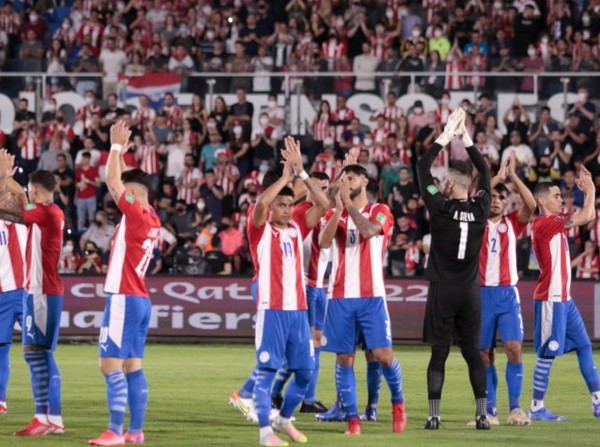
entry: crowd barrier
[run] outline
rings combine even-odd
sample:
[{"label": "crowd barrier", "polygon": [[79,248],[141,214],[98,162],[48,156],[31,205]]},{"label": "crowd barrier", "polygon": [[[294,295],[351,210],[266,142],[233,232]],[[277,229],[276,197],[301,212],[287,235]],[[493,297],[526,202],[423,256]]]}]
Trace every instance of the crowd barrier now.
[{"label": "crowd barrier", "polygon": [[[180,277],[166,276],[147,278],[147,284],[152,300],[152,310],[149,335],[154,337],[217,338],[252,338],[255,313],[255,307],[250,294],[251,278]],[[99,333],[105,301],[103,290],[104,277],[91,277],[72,276],[64,278],[65,298],[61,324],[61,336],[95,336]],[[421,340],[423,318],[428,288],[427,281],[416,279],[387,279],[386,286],[388,307],[392,323],[393,339],[405,341]],[[590,335],[600,342],[600,285],[593,282],[573,282],[571,289],[573,296],[582,315]],[[532,340],[533,318],[533,306],[532,297],[535,286],[534,281],[521,281],[518,286],[521,302],[526,340]]]}]

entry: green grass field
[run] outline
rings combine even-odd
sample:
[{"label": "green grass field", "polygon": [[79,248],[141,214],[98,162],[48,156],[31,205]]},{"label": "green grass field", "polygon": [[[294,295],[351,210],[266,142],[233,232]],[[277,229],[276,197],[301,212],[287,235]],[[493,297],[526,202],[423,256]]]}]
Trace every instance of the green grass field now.
[{"label": "green grass field", "polygon": [[[427,416],[425,372],[428,360],[428,350],[423,347],[397,347],[396,352],[403,366],[405,395],[408,415],[408,430],[402,435],[391,434],[387,387],[383,383],[379,422],[363,424],[363,436],[351,438],[343,436],[344,425],[337,423],[318,423],[309,415],[298,415],[297,427],[306,433],[311,445],[388,446],[400,444],[410,446],[526,445],[561,446],[597,446],[600,442],[600,420],[593,419],[589,396],[578,370],[576,356],[572,354],[558,360],[553,367],[550,390],[545,403],[549,408],[568,417],[568,421],[561,423],[538,423],[528,427],[501,426],[488,432],[480,432],[466,427],[466,423],[474,414],[474,404],[467,376],[466,366],[458,350],[454,349],[448,361],[442,406],[443,429],[437,432],[426,432],[420,428]],[[150,345],[147,350],[145,368],[150,386],[150,398],[145,430],[147,446],[258,446],[258,429],[227,404],[229,394],[245,380],[254,363],[252,344],[242,345]],[[17,345],[12,353],[12,374],[9,386],[9,413],[0,417],[0,446],[81,446],[105,429],[107,418],[104,381],[97,368],[97,351],[94,345],[60,345],[56,355],[63,379],[63,409],[67,434],[34,439],[12,437],[12,432],[23,427],[31,418],[33,409],[28,372]],[[323,354],[322,360],[323,367],[318,395],[325,404],[333,403],[333,355]],[[525,349],[526,374],[523,405],[528,408],[531,390],[531,375],[534,359],[530,347]],[[499,371],[499,408],[502,423],[506,414],[507,399],[504,381],[504,358]],[[358,361],[359,405],[364,406],[366,398],[364,361]]]}]

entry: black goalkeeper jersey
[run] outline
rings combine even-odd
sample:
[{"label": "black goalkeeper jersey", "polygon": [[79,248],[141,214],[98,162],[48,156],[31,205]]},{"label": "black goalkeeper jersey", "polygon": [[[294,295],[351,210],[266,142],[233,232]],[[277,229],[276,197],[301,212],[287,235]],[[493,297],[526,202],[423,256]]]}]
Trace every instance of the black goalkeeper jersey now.
[{"label": "black goalkeeper jersey", "polygon": [[467,200],[447,199],[436,187],[430,172],[431,164],[442,148],[439,144],[435,144],[419,161],[417,167],[421,194],[430,213],[431,241],[426,277],[432,282],[472,284],[479,284],[479,254],[491,204],[491,191],[489,170],[482,156],[475,147],[467,148],[470,158],[480,174],[477,193]]}]

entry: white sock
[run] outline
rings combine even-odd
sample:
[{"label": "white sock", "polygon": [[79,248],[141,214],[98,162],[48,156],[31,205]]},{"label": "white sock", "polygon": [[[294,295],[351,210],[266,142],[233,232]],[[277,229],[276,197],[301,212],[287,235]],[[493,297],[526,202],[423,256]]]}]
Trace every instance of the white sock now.
[{"label": "white sock", "polygon": [[60,427],[64,427],[64,425],[63,420],[61,415],[48,415],[48,421],[51,423]]},{"label": "white sock", "polygon": [[532,400],[531,406],[531,410],[534,411],[538,411],[544,407],[544,401],[542,400]]},{"label": "white sock", "polygon": [[0,401],[0,406],[4,406],[2,407],[7,408],[6,402],[2,401]]},{"label": "white sock", "polygon": [[285,427],[289,425],[291,422],[291,418],[285,418],[281,416],[279,416],[279,421],[281,425],[281,426]]},{"label": "white sock", "polygon": [[596,405],[600,404],[600,391],[596,391],[592,393],[591,394],[592,403]]},{"label": "white sock", "polygon": [[35,414],[34,416],[42,423],[48,425],[48,416],[45,414]]},{"label": "white sock", "polygon": [[271,427],[269,426],[265,426],[267,427],[263,427],[259,428],[259,434],[260,440],[264,440],[268,437],[272,435],[273,435],[273,431]]}]

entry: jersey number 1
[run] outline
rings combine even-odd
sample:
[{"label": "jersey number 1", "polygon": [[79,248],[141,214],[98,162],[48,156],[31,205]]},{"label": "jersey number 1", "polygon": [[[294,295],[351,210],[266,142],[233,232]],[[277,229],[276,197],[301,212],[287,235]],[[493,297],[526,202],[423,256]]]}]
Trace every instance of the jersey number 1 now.
[{"label": "jersey number 1", "polygon": [[460,228],[460,234],[459,247],[458,252],[457,259],[461,260],[465,259],[465,255],[467,243],[468,233],[468,223],[466,222],[462,222],[459,224]]}]

